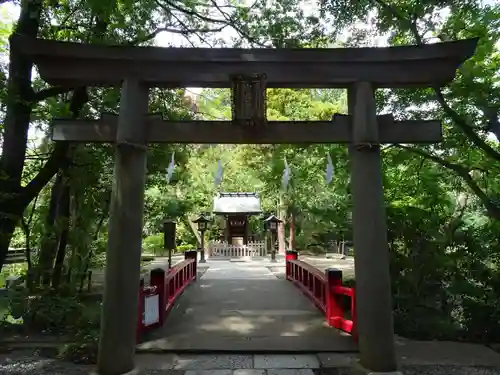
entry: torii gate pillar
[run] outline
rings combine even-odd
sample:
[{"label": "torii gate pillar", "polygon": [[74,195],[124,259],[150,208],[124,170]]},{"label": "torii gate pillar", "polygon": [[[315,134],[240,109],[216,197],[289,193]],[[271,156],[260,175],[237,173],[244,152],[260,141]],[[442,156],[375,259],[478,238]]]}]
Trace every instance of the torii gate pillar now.
[{"label": "torii gate pillar", "polygon": [[135,79],[126,79],[122,85],[119,117],[117,129],[114,180],[111,197],[108,245],[105,272],[105,286],[102,310],[97,370],[98,374],[125,374],[134,369],[134,362],[136,339],[136,330],[140,276],[144,196],[146,169],[146,127],[144,121],[148,107],[148,88]]},{"label": "torii gate pillar", "polygon": [[373,87],[370,83],[360,82],[348,89],[348,111],[352,117],[353,131],[352,142],[349,147],[351,178],[353,240],[355,252],[356,290],[356,309],[359,337],[360,364],[364,368],[374,372],[387,373],[397,371],[397,364],[395,355],[388,248],[386,218],[382,177],[380,144]]}]

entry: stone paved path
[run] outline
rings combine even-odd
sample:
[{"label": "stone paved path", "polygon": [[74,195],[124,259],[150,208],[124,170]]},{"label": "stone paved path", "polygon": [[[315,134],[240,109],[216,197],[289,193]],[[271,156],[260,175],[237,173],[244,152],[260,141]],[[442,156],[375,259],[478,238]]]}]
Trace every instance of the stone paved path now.
[{"label": "stone paved path", "polygon": [[327,351],[356,352],[357,348],[351,337],[327,326],[324,321],[324,317],[308,299],[304,296],[289,282],[271,272],[269,268],[274,263],[266,262],[243,262],[213,261],[206,264],[207,270],[199,280],[187,289],[169,316],[163,328],[152,332],[138,348],[140,350],[191,352],[216,351],[247,352],[281,352],[306,351],[310,352]]}]

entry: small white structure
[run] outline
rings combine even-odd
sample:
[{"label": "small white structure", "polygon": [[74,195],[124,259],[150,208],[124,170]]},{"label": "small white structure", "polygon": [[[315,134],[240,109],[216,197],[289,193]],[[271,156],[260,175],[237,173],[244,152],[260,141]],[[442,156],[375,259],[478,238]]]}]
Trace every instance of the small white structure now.
[{"label": "small white structure", "polygon": [[257,192],[220,192],[214,197],[212,213],[220,218],[218,241],[213,241],[209,243],[208,250],[208,256],[212,259],[247,259],[263,257],[267,257],[266,241],[258,241],[255,234],[252,231],[249,222],[250,217],[262,214],[260,198]]},{"label": "small white structure", "polygon": [[249,224],[249,217],[262,214],[259,195],[254,192],[220,192],[214,197],[212,213],[220,219],[218,240],[233,245],[250,245],[248,243],[256,240],[255,236],[251,231],[251,227]]},{"label": "small white structure", "polygon": [[238,259],[259,258],[266,257],[267,253],[265,241],[252,241],[245,245],[236,245],[230,244],[224,241],[218,242],[213,241],[209,243],[209,257],[213,259]]}]

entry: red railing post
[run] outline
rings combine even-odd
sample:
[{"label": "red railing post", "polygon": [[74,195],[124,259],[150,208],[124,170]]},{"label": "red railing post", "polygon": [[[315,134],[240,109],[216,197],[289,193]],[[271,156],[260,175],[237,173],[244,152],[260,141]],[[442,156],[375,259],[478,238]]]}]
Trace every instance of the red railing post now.
[{"label": "red railing post", "polygon": [[342,271],[338,269],[331,268],[325,270],[325,275],[327,280],[326,291],[326,303],[325,310],[326,320],[330,326],[333,326],[337,328],[335,322],[337,318],[344,319],[344,313],[342,307],[338,302],[336,296],[334,292],[334,287],[342,285]]},{"label": "red railing post", "polygon": [[136,339],[138,343],[140,341],[144,328],[144,304],[145,306],[144,299],[144,280],[142,277],[140,280],[139,296],[138,303],[138,313],[136,329]]},{"label": "red railing post", "polygon": [[185,251],[184,256],[185,254],[185,260],[190,259],[194,259],[192,272],[193,279],[195,279],[196,281],[197,275],[197,251],[195,250],[188,250],[190,251]]},{"label": "red railing post", "polygon": [[286,253],[285,259],[286,261],[291,260],[297,260],[298,258],[298,252],[294,250],[287,250]]},{"label": "red railing post", "polygon": [[287,250],[286,253],[285,257],[286,265],[286,277],[287,279],[291,277],[292,277],[292,269],[293,265],[288,261],[293,260],[297,260],[298,258],[298,252],[294,250]]},{"label": "red railing post", "polygon": [[356,342],[358,342],[358,334],[357,323],[356,302],[356,295],[355,288],[353,288],[353,291],[351,299],[351,319],[353,323],[352,327],[351,334],[355,341]]},{"label": "red railing post", "polygon": [[158,296],[159,304],[158,308],[159,314],[159,321],[158,325],[161,326],[164,324],[166,315],[166,306],[167,302],[166,289],[166,274],[165,269],[157,268],[150,271],[150,285],[156,287],[158,292]]}]

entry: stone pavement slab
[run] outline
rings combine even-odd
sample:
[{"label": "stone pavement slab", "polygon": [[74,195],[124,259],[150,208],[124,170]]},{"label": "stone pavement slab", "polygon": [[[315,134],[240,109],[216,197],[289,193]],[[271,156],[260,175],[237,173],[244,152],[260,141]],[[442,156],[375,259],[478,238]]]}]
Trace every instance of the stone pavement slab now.
[{"label": "stone pavement slab", "polygon": [[253,355],[234,355],[220,354],[216,355],[210,354],[188,355],[166,354],[138,354],[136,358],[137,367],[145,369],[155,369],[196,370],[236,369],[253,369]]},{"label": "stone pavement slab", "polygon": [[350,367],[353,362],[359,359],[358,353],[338,353],[324,352],[322,353],[318,353],[317,356],[320,363],[320,367]]},{"label": "stone pavement slab", "polygon": [[139,351],[207,352],[216,351],[257,353],[262,352],[298,352],[337,351],[348,352],[357,351],[357,347],[351,337],[327,326],[322,315],[317,309],[296,287],[286,280],[278,278],[264,265],[218,261],[206,263],[210,266],[200,279],[188,288],[170,313],[164,326],[160,329],[152,331],[138,347]]},{"label": "stone pavement slab", "polygon": [[233,372],[233,375],[266,375],[266,370],[260,369],[238,369]]},{"label": "stone pavement slab", "polygon": [[315,355],[310,354],[297,355],[254,355],[254,368],[273,369],[298,369],[319,368],[320,366],[318,359]]},{"label": "stone pavement slab", "polygon": [[266,375],[315,375],[313,369],[267,369],[266,373],[268,374]]},{"label": "stone pavement slab", "polygon": [[253,368],[253,359],[251,355],[200,355],[196,356],[183,356],[177,357],[173,367],[175,369],[183,369],[187,370],[200,369],[249,369]]},{"label": "stone pavement slab", "polygon": [[222,370],[189,370],[184,373],[184,375],[231,375],[233,374],[233,370],[229,369],[226,369]]}]

